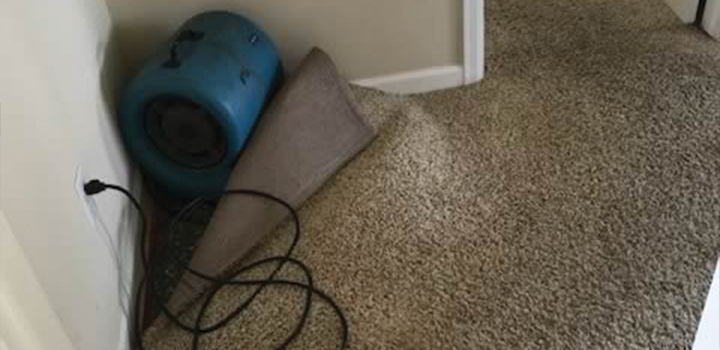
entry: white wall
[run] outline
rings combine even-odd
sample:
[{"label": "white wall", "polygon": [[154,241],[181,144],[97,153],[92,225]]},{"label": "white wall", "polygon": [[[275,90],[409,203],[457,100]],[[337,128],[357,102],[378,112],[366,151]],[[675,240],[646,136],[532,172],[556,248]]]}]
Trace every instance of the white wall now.
[{"label": "white wall", "polygon": [[695,21],[697,10],[699,4],[699,0],[664,0],[675,12],[680,18],[684,23],[691,23]]},{"label": "white wall", "polygon": [[706,31],[712,36],[720,41],[720,0],[707,0],[705,11],[703,18],[703,26]]},{"label": "white wall", "polygon": [[462,64],[463,55],[462,50],[462,0],[298,0],[288,1],[242,0],[107,0],[114,21],[117,26],[122,49],[132,70],[136,70],[144,59],[164,40],[170,36],[186,19],[202,11],[214,9],[232,10],[245,15],[262,25],[279,46],[287,67],[292,70],[313,45],[320,46],[331,54],[346,77],[352,79],[365,78],[431,67]]},{"label": "white wall", "polygon": [[39,283],[17,240],[6,221],[2,211],[0,211],[0,275],[0,350],[16,349],[21,350],[72,350],[73,348],[57,316],[48,302],[48,297]]},{"label": "white wall", "polygon": [[[123,335],[126,324],[120,304],[121,296],[118,272],[109,247],[111,242],[86,218],[83,205],[75,191],[74,183],[75,169],[81,165],[85,174],[127,186],[131,183],[130,171],[115,126],[112,104],[118,73],[114,55],[108,53],[112,43],[110,16],[103,0],[1,0],[0,5],[0,84],[1,116],[0,159],[1,207],[54,312],[58,317],[74,348],[80,350],[116,349],[126,341]],[[127,280],[132,268],[131,225],[125,200],[117,195],[104,194],[96,200],[113,243],[123,247],[123,273]],[[23,303],[25,296],[17,295]]]},{"label": "white wall", "polygon": [[715,350],[720,349],[720,260],[718,260],[706,301],[693,345],[693,350]]}]

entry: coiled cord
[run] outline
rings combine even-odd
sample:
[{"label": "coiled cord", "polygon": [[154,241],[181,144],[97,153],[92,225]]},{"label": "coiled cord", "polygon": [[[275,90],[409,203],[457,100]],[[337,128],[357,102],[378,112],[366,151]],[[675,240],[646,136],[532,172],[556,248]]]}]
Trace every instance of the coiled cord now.
[{"label": "coiled cord", "polygon": [[[230,189],[217,196],[199,198],[192,201],[181,209],[171,220],[169,226],[170,232],[174,233],[178,225],[204,204],[227,196],[242,195],[262,198],[282,205],[291,215],[295,229],[293,240],[285,255],[266,258],[234,271],[230,276],[223,278],[211,276],[187,267],[186,270],[193,275],[210,283],[212,286],[197,315],[194,324],[188,325],[181,321],[177,315],[173,314],[165,304],[160,303],[160,311],[174,324],[183,330],[193,334],[191,350],[200,350],[199,343],[201,336],[214,332],[226,326],[244,312],[267,286],[284,286],[302,289],[306,291],[304,307],[301,317],[293,331],[276,349],[286,349],[301,333],[307,321],[312,303],[313,295],[327,302],[333,309],[340,321],[342,334],[340,349],[346,349],[349,331],[348,322],[339,306],[330,296],[314,287],[311,270],[303,263],[291,257],[301,235],[301,228],[297,211],[289,204],[283,200],[265,192],[245,189]],[[156,300],[160,300],[158,294],[153,288],[152,278],[156,267],[147,256],[147,218],[139,201],[126,189],[117,185],[104,183],[98,180],[92,180],[84,185],[85,194],[92,196],[107,190],[112,190],[120,193],[126,197],[140,214],[141,224],[139,247],[144,274],[138,286],[135,297],[133,328],[135,349],[145,350],[142,335],[142,329],[140,320],[141,306],[140,302],[145,285]],[[202,323],[208,309],[217,293],[227,286],[257,286],[254,292],[239,306],[219,321],[203,328]],[[274,278],[287,263],[300,267],[305,276],[306,283]],[[243,280],[238,278],[243,274],[269,264],[278,264],[266,279],[256,280]]]}]

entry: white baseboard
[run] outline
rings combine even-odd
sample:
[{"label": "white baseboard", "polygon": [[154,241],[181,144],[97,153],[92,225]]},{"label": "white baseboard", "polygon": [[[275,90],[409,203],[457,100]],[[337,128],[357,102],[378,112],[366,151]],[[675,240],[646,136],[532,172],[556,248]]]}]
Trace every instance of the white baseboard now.
[{"label": "white baseboard", "polygon": [[464,73],[462,65],[454,65],[452,66],[439,66],[382,76],[352,81],[352,83],[361,86],[375,88],[387,92],[401,94],[405,94],[420,93],[462,86],[464,83]]},{"label": "white baseboard", "polygon": [[421,93],[461,86],[477,82],[484,77],[484,52],[485,48],[484,23],[484,0],[463,0],[463,63],[459,65],[438,66],[393,74],[351,81],[357,85],[374,88],[387,92],[401,94]]}]

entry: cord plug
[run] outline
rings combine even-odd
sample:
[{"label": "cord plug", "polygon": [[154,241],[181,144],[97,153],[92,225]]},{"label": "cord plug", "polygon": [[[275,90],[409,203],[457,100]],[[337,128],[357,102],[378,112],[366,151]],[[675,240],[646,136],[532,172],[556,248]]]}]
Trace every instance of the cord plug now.
[{"label": "cord plug", "polygon": [[85,194],[91,196],[97,194],[106,190],[107,189],[107,185],[99,180],[97,179],[93,179],[83,185],[83,189],[85,193]]}]

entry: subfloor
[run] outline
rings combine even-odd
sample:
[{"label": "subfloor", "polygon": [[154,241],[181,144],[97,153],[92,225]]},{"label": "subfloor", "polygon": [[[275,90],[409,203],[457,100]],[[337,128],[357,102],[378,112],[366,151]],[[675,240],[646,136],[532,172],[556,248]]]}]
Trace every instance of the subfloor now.
[{"label": "subfloor", "polygon": [[[474,86],[409,97],[394,96],[359,88],[354,91],[380,136],[300,211],[304,233],[296,255],[313,269],[317,286],[336,298],[350,320],[350,349],[677,349],[690,347],[720,247],[720,44],[681,24],[661,0],[555,0],[551,1],[489,0],[486,7],[489,48],[487,79]],[[201,338],[201,349],[270,349],[287,336],[298,318],[305,293],[280,288],[266,291],[243,317],[217,333]],[[314,305],[310,323],[291,349],[335,349],[339,338],[339,325],[331,309],[318,300]],[[188,349],[190,337],[161,319],[147,332],[148,349]],[[230,289],[221,294],[210,312],[216,319],[241,302],[247,292]],[[255,255],[279,254],[290,240],[287,226],[271,237]],[[298,271],[288,271],[287,276],[302,276]]]}]

